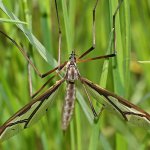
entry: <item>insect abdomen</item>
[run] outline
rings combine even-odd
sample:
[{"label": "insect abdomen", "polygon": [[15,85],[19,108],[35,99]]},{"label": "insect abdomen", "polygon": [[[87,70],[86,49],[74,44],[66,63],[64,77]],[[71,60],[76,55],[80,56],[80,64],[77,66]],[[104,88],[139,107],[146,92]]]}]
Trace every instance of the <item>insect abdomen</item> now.
[{"label": "insect abdomen", "polygon": [[74,82],[69,82],[67,85],[66,95],[64,104],[63,108],[62,121],[62,129],[65,130],[66,130],[69,124],[73,113],[75,101],[74,102],[75,98],[75,86]]}]

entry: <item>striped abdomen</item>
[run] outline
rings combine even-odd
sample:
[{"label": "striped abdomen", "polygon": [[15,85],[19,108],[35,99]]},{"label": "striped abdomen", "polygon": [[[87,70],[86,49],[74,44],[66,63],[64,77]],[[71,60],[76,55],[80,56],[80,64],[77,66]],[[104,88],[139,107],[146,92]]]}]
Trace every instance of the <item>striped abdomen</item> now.
[{"label": "striped abdomen", "polygon": [[74,82],[68,82],[67,85],[66,95],[64,104],[63,108],[62,121],[62,129],[65,130],[66,130],[69,124],[73,113],[75,102],[75,86]]}]

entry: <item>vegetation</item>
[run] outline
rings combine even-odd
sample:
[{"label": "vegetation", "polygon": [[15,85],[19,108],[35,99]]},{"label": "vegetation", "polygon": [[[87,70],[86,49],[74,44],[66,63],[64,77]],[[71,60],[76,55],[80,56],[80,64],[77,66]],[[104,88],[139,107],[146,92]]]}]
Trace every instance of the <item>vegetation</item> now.
[{"label": "vegetation", "polygon": [[[73,150],[87,150],[102,149],[106,150],[117,149],[115,150],[137,149],[141,150],[150,149],[150,134],[147,130],[130,125],[108,111],[104,111],[100,117],[98,122],[93,122],[91,110],[87,106],[87,99],[83,93],[81,87],[78,85],[77,99],[75,111],[70,127],[64,135],[61,129],[61,117],[62,105],[64,100],[65,90],[65,86],[61,88],[61,92],[54,102],[46,116],[44,117],[32,127],[24,131],[10,139],[0,144],[0,149],[5,150],[12,148],[18,150],[24,150],[28,149],[37,150],[48,150],[53,149],[60,150],[64,149]],[[133,0],[124,0],[117,16],[116,22],[117,52],[117,57],[107,60],[100,60],[78,64],[81,75],[115,93],[127,99],[131,102],[138,105],[146,111],[150,113],[150,68],[149,60],[150,54],[150,46],[149,42],[150,36],[150,20],[149,18],[150,4],[147,0],[143,1]],[[53,68],[57,65],[58,45],[58,28],[54,0],[37,1],[17,0],[15,1],[5,0],[3,4],[0,0],[0,15],[1,19],[0,26],[0,30],[2,30],[11,37],[18,43],[22,43],[27,52],[38,69],[43,73]],[[30,101],[28,81],[27,62],[22,55],[12,43],[3,36],[0,36],[0,102],[0,126],[14,113]],[[92,10],[94,5],[94,1],[89,1],[85,0],[81,1],[71,1],[57,0],[62,32],[62,45],[61,62],[68,60],[70,52],[75,49],[78,56],[90,47],[92,43]],[[96,49],[88,55],[89,58],[113,52],[110,43],[110,38],[112,41],[112,16],[118,4],[118,0],[101,0],[98,4],[96,12]],[[37,90],[45,83],[46,79],[40,79],[32,68],[33,92]],[[53,85],[57,81],[58,77],[56,77],[49,86]],[[149,61],[146,63],[142,63],[137,61]],[[9,13],[14,13],[16,18]],[[99,105],[96,110],[99,111]]]}]

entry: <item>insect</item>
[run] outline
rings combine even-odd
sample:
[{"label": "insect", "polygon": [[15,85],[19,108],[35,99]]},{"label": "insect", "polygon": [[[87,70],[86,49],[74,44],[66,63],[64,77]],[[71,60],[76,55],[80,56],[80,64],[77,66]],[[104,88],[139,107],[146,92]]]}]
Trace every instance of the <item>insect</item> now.
[{"label": "insect", "polygon": [[[96,8],[99,0],[97,0],[93,9],[93,43],[91,47],[80,56],[76,57],[75,51],[72,51],[68,61],[63,62],[65,63],[60,64],[60,59],[61,37],[61,32],[56,0],[55,1],[56,10],[59,29],[59,45],[58,66],[52,70],[51,70],[44,74],[41,74],[28,57],[25,53],[23,47],[18,44],[11,38],[3,32],[1,30],[0,33],[2,34],[12,42],[16,45],[16,46],[22,53],[38,75],[42,78],[46,77],[48,75],[57,71],[57,73],[48,80],[33,96],[33,100],[26,105],[17,112],[4,123],[0,128],[0,142],[16,134],[22,130],[29,127],[42,117],[49,108],[49,106],[52,102],[56,95],[61,85],[65,82],[67,83],[65,101],[63,106],[62,123],[62,129],[67,131],[73,113],[75,102],[75,90],[76,80],[80,81],[89,102],[91,109],[93,113],[94,117],[97,117],[98,115],[93,105],[89,95],[88,90],[89,90],[97,97],[101,96],[103,100],[102,105],[103,105],[102,110],[106,108],[114,110],[116,113],[126,121],[143,126],[150,128],[150,115],[135,105],[129,102],[123,98],[104,89],[93,83],[89,80],[81,76],[76,63],[82,62],[86,62],[99,59],[114,57],[116,56],[116,46],[115,23],[115,19],[118,11],[122,4],[123,0],[119,3],[113,16],[113,23],[114,53],[102,56],[99,56],[87,59],[82,59],[94,49],[95,49],[95,16]],[[66,71],[65,75],[58,81],[41,95],[37,96],[42,89],[56,76],[63,70]]]}]

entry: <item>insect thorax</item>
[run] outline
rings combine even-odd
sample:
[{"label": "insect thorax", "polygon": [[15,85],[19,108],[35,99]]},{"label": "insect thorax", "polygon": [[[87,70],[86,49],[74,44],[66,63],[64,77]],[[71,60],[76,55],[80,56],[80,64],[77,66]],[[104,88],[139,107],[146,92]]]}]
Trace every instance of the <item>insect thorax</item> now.
[{"label": "insect thorax", "polygon": [[78,80],[79,74],[77,67],[75,62],[71,61],[69,61],[66,67],[67,71],[66,72],[66,77],[65,75],[66,80],[70,82],[75,82],[73,81]]}]

